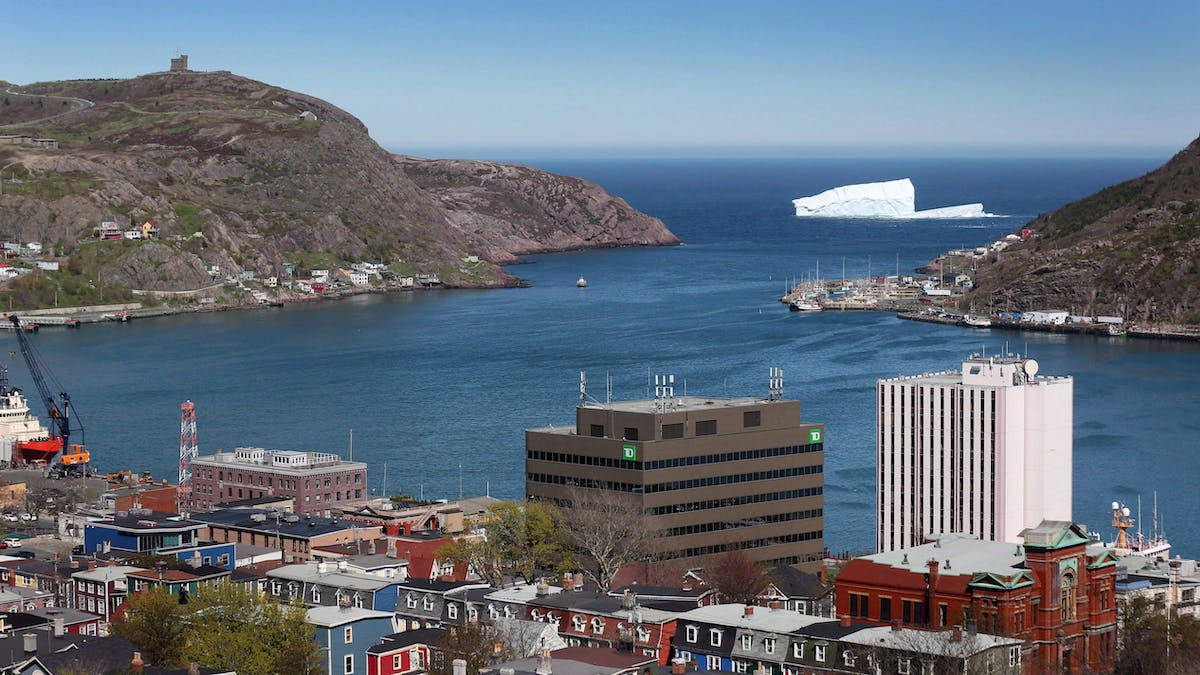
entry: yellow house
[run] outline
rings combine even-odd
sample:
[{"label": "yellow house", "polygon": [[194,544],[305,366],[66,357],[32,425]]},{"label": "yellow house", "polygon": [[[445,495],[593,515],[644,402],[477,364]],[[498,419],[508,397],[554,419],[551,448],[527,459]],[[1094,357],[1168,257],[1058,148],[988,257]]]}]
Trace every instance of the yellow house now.
[{"label": "yellow house", "polygon": [[151,220],[141,224],[142,239],[156,239],[158,235],[158,230],[155,221]]}]

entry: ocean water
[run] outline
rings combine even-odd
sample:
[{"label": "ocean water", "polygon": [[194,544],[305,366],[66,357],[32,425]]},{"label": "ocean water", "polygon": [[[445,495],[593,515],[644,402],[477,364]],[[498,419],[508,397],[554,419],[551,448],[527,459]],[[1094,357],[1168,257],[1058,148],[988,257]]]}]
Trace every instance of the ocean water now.
[{"label": "ocean water", "polygon": [[[463,492],[520,498],[523,492],[523,428],[572,421],[580,370],[587,371],[592,395],[602,399],[607,375],[617,398],[645,396],[647,373],[672,373],[689,394],[766,394],[769,366],[785,369],[785,395],[801,400],[803,418],[826,423],[826,539],[832,550],[869,548],[874,538],[874,381],[881,377],[951,368],[972,351],[1009,349],[1033,354],[1045,373],[1075,376],[1075,519],[1107,535],[1111,500],[1149,503],[1157,491],[1162,519],[1178,551],[1200,555],[1200,492],[1200,466],[1193,460],[1200,435],[1200,345],[966,329],[902,321],[883,313],[793,314],[776,301],[787,277],[814,272],[819,259],[823,278],[851,275],[911,270],[946,248],[984,244],[1015,229],[1038,213],[1155,167],[1163,158],[1137,160],[815,160],[525,161],[549,170],[591,178],[667,223],[687,244],[674,248],[610,250],[539,256],[510,269],[533,287],[490,291],[426,291],[266,310],[163,318],[122,325],[91,325],[77,331],[47,329],[32,338],[77,404],[96,463],[104,470],[128,467],[175,478],[180,401],[196,402],[201,453],[244,445],[346,452],[352,427],[355,459],[369,461],[371,487],[381,489],[385,462],[389,490],[450,499]],[[964,221],[797,220],[789,199],[843,184],[908,177],[917,185],[917,209],[982,200],[987,210],[1007,217]],[[9,356],[14,384],[29,385],[23,363]],[[585,290],[573,285],[581,274],[590,282]]]}]

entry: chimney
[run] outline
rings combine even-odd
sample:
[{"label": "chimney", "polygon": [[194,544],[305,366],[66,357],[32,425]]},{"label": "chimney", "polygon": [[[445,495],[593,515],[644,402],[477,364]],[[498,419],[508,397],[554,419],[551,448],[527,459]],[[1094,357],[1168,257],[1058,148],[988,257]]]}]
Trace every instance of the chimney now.
[{"label": "chimney", "polygon": [[535,672],[536,675],[552,675],[552,665],[550,651],[548,648],[543,648],[539,653],[537,666]]},{"label": "chimney", "polygon": [[891,621],[891,630],[897,632],[901,631],[901,622],[898,618]]},{"label": "chimney", "polygon": [[636,605],[636,600],[634,594],[627,588],[624,592],[621,599],[621,608],[627,610],[632,610]]},{"label": "chimney", "polygon": [[23,650],[25,654],[30,655],[36,654],[38,647],[37,635],[34,633],[27,633],[23,635]]},{"label": "chimney", "polygon": [[53,620],[53,633],[55,637],[62,637],[65,632],[65,619],[61,616],[56,616]]},{"label": "chimney", "polygon": [[141,652],[135,651],[130,666],[130,670],[134,673],[142,673],[143,671],[144,663],[142,659]]},{"label": "chimney", "polygon": [[376,554],[376,542],[375,538],[368,541],[368,553],[372,555]]},{"label": "chimney", "polygon": [[562,585],[564,591],[570,591],[574,589],[574,579],[573,575],[569,572],[563,572]]},{"label": "chimney", "polygon": [[779,600],[771,600],[769,603],[769,608],[773,611],[778,611],[781,606]]},{"label": "chimney", "polygon": [[952,628],[950,640],[952,642],[960,642],[962,639],[962,631],[960,626],[956,625]]},{"label": "chimney", "polygon": [[339,572],[346,572],[348,569],[348,562],[343,559],[337,562],[337,568]]},{"label": "chimney", "polygon": [[846,615],[841,615],[843,616],[839,617],[840,626],[846,628],[850,627],[852,621],[850,616]]},{"label": "chimney", "polygon": [[549,586],[544,577],[539,579],[536,585],[536,596],[541,597],[549,595]]},{"label": "chimney", "polygon": [[686,661],[681,658],[676,658],[671,661],[671,675],[683,675],[686,671]]},{"label": "chimney", "polygon": [[328,564],[323,561],[317,563],[317,571],[318,575],[324,575],[328,573]]},{"label": "chimney", "polygon": [[584,575],[580,572],[576,572],[574,575],[574,586],[576,590],[583,590],[584,586]]},{"label": "chimney", "polygon": [[454,659],[452,662],[452,671],[453,675],[466,675],[467,669],[467,662],[463,659]]},{"label": "chimney", "polygon": [[754,605],[746,605],[744,608],[744,617],[748,617],[753,615],[754,611]]}]

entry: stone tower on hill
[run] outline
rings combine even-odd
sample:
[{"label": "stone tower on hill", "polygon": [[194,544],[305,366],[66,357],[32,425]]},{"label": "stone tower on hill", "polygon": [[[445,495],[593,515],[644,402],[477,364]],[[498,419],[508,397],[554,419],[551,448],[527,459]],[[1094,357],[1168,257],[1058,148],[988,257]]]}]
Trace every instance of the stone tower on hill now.
[{"label": "stone tower on hill", "polygon": [[170,72],[185,72],[189,70],[188,65],[188,56],[182,53],[179,57],[170,59]]}]

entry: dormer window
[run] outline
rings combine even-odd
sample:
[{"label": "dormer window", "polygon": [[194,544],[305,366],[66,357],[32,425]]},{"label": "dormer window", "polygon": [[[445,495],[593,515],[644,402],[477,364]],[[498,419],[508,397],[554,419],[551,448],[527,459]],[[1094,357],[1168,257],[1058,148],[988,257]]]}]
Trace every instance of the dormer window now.
[{"label": "dormer window", "polygon": [[648,643],[651,638],[651,634],[650,630],[643,626],[638,626],[636,629],[636,637],[637,641],[644,643]]},{"label": "dormer window", "polygon": [[531,611],[531,619],[535,621],[541,621],[543,618],[542,612],[536,608]]},{"label": "dormer window", "polygon": [[798,641],[793,643],[793,657],[797,659],[802,659],[804,652],[804,643]]},{"label": "dormer window", "polygon": [[496,608],[494,604],[490,603],[487,606],[488,613],[490,618],[494,619],[499,618],[500,614]]},{"label": "dormer window", "polygon": [[690,643],[696,643],[698,640],[698,629],[696,626],[688,625],[685,630],[686,641]]},{"label": "dormer window", "polygon": [[710,629],[710,646],[717,647],[721,646],[721,631],[718,629]]},{"label": "dormer window", "polygon": [[740,637],[741,645],[741,649],[744,651],[748,651],[752,649],[752,644],[753,640],[751,635],[745,634]]},{"label": "dormer window", "polygon": [[604,629],[604,621],[600,617],[596,617],[592,619],[592,625],[593,633],[598,634],[602,634]]},{"label": "dormer window", "polygon": [[575,615],[572,620],[573,626],[576,631],[585,631],[585,618],[581,615]]},{"label": "dormer window", "polygon": [[425,611],[432,611],[434,608],[434,601],[428,596],[424,596],[422,606]]},{"label": "dormer window", "polygon": [[854,653],[849,650],[845,650],[842,654],[843,665],[849,667],[853,667],[856,661]]},{"label": "dormer window", "polygon": [[406,597],[406,606],[410,609],[415,609],[417,606],[417,602],[416,598],[414,594],[410,592]]},{"label": "dormer window", "polygon": [[763,643],[764,649],[767,654],[775,654],[776,638],[764,638]]}]

